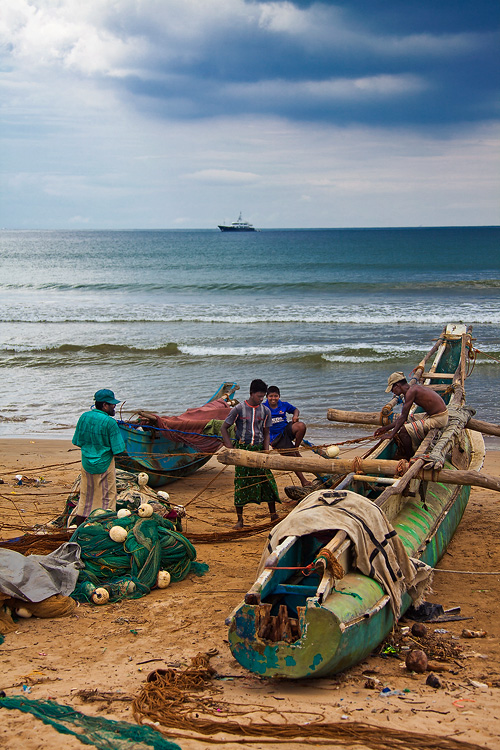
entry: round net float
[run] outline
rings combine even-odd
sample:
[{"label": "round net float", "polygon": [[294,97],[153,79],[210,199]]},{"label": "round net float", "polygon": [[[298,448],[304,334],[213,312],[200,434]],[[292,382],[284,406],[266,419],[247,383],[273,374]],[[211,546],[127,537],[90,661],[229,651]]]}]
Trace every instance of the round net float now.
[{"label": "round net float", "polygon": [[168,492],[164,491],[159,491],[158,490],[157,495],[163,499],[168,502],[170,500],[170,496]]},{"label": "round net float", "polygon": [[124,542],[127,537],[128,533],[126,529],[122,527],[117,525],[118,526],[112,526],[109,531],[109,535],[112,540],[119,543]]},{"label": "round net float", "polygon": [[340,450],[338,446],[333,444],[327,447],[325,452],[327,457],[330,458],[334,458],[338,456],[340,452]]},{"label": "round net float", "polygon": [[158,588],[163,589],[169,586],[171,579],[170,573],[165,570],[160,570],[157,576],[157,580],[156,584]]},{"label": "round net float", "polygon": [[149,477],[147,473],[145,472],[140,472],[138,475],[138,481],[139,487],[143,487],[147,485],[148,483]]},{"label": "round net float", "polygon": [[153,514],[153,508],[149,503],[145,503],[141,505],[140,505],[137,512],[140,517],[147,518],[151,517]]},{"label": "round net float", "polygon": [[15,614],[20,617],[23,618],[31,618],[32,616],[32,612],[27,609],[23,607],[20,607],[15,610]]},{"label": "round net float", "polygon": [[131,514],[130,510],[129,510],[125,508],[121,508],[121,509],[117,511],[117,517],[120,518],[124,518],[130,516]]},{"label": "round net float", "polygon": [[109,593],[107,589],[102,587],[98,587],[94,592],[91,597],[92,600],[95,604],[100,605],[107,603],[109,600]]}]

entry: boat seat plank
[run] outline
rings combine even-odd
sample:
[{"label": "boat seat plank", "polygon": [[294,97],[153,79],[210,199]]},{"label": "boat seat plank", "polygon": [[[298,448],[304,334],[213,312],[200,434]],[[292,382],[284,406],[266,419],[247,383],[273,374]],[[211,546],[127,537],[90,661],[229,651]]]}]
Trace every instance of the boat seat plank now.
[{"label": "boat seat plank", "polygon": [[306,585],[278,584],[272,591],[273,594],[293,595],[305,596],[307,597],[311,596],[315,596],[317,591],[317,586]]}]

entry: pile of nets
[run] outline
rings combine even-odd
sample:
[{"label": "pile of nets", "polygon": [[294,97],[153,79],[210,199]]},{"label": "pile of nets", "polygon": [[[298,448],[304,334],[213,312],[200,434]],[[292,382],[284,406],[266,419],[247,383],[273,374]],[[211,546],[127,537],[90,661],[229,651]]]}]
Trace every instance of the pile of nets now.
[{"label": "pile of nets", "polygon": [[[81,546],[81,559],[85,566],[79,573],[78,582],[72,596],[79,601],[89,601],[97,588],[105,587],[108,592],[110,602],[125,598],[138,598],[144,596],[156,585],[159,571],[168,571],[172,582],[183,580],[190,572],[201,576],[209,569],[207,564],[196,562],[196,549],[181,533],[176,531],[172,522],[156,513],[145,519],[134,512],[120,519],[115,512],[96,509],[73,534],[71,540]],[[113,541],[109,533],[112,527],[120,527],[126,531],[125,541]]]}]

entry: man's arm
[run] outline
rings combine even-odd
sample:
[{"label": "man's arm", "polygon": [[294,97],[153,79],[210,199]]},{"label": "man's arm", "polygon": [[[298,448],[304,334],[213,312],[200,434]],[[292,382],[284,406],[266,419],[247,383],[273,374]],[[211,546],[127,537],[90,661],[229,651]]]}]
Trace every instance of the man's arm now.
[{"label": "man's arm", "polygon": [[224,421],[221,426],[221,433],[223,441],[224,446],[228,448],[232,448],[233,444],[231,438],[229,434],[229,427],[235,423],[240,413],[241,405],[240,403],[232,408]]},{"label": "man's arm", "polygon": [[264,439],[263,446],[264,451],[269,451],[270,449],[270,436],[269,419],[266,423],[266,425],[263,429],[263,435]]},{"label": "man's arm", "polygon": [[226,421],[224,421],[221,426],[221,433],[223,441],[224,446],[228,448],[232,448],[233,447],[228,428],[231,425],[228,425]]},{"label": "man's arm", "polygon": [[295,408],[293,412],[291,422],[294,423],[298,422],[299,420],[299,415],[300,413],[298,408]]},{"label": "man's arm", "polygon": [[113,454],[116,455],[123,453],[126,449],[126,445],[118,425],[115,420],[110,417],[111,422],[110,427],[109,433],[110,447]]},{"label": "man's arm", "polygon": [[374,436],[378,437],[387,432],[386,439],[392,439],[405,423],[414,400],[415,393],[413,392],[411,387],[406,394],[405,401],[400,416],[392,423],[379,428],[374,432]]},{"label": "man's arm", "polygon": [[262,431],[263,429],[263,451],[270,451],[270,427],[272,420],[272,415],[269,407],[265,407],[265,418],[264,416]]}]

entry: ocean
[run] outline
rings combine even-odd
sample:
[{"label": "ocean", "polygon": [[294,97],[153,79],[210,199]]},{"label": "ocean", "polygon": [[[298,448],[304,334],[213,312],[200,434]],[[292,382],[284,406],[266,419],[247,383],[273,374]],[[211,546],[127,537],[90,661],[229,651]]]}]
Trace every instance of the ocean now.
[{"label": "ocean", "polygon": [[282,398],[298,406],[308,426],[307,438],[322,444],[369,435],[369,428],[331,423],[326,419],[327,408],[376,411],[389,400],[384,391],[389,373],[395,370],[411,371],[448,322],[472,324],[477,361],[466,387],[467,398],[480,419],[500,424],[500,228],[490,227],[463,228],[270,230],[238,234],[210,230],[146,231],[0,231],[0,437],[70,437],[80,413],[90,407],[95,390],[110,387],[122,401],[123,418],[142,408],[173,416],[207,401],[224,380],[240,384],[239,398],[247,396],[250,381],[257,377],[281,388]]}]

